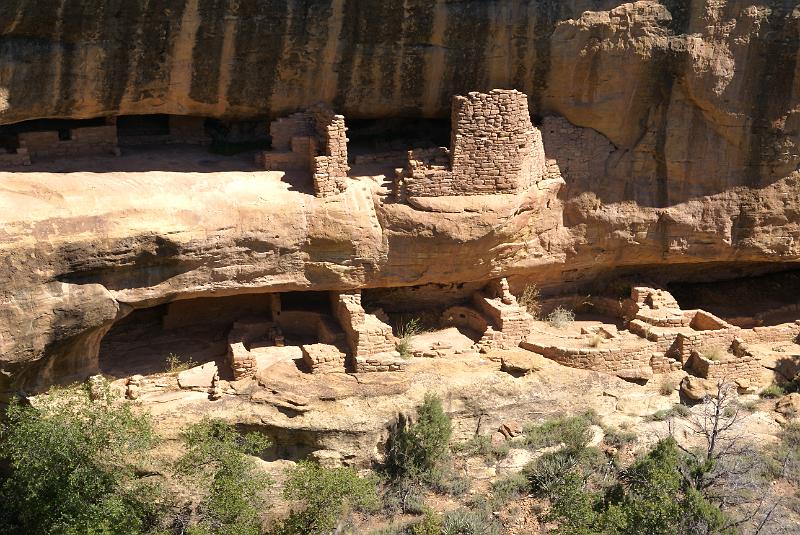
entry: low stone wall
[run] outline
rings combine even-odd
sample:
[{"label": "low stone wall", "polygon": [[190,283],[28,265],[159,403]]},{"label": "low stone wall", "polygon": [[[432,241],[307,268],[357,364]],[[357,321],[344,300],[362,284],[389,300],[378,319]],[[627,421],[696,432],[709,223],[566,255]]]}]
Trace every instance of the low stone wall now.
[{"label": "low stone wall", "polygon": [[471,308],[464,306],[455,306],[449,308],[442,313],[442,324],[445,326],[454,326],[468,329],[480,335],[486,332],[489,328],[489,324],[487,320],[483,315]]},{"label": "low stone wall", "polygon": [[746,347],[741,338],[736,338],[730,346],[732,353],[726,353],[720,360],[711,360],[703,357],[699,352],[695,351],[691,355],[688,366],[693,373],[701,377],[709,379],[747,380],[754,384],[760,382],[763,368],[758,357]]},{"label": "low stone wall", "polygon": [[356,165],[371,164],[378,164],[396,167],[401,167],[405,166],[408,160],[408,151],[390,151],[386,152],[381,152],[357,155],[352,159]]},{"label": "low stone wall", "polygon": [[501,333],[502,348],[511,348],[519,346],[520,342],[527,338],[533,327],[534,320],[524,307],[515,304],[505,304],[500,297],[490,298],[477,293],[472,300],[481,314],[487,318],[494,331]]},{"label": "low stone wall", "polygon": [[312,163],[317,151],[316,140],[310,137],[292,137],[290,152],[264,152],[257,159],[257,163],[263,166],[265,170],[272,171],[284,171],[299,170],[311,172],[312,168]]},{"label": "low stone wall", "polygon": [[249,351],[250,344],[256,340],[265,338],[278,327],[275,323],[257,319],[236,321],[228,334],[228,359],[235,380],[253,377],[257,371],[257,363],[255,358]]},{"label": "low stone wall", "polygon": [[357,373],[388,372],[401,372],[406,370],[408,365],[408,361],[402,358],[395,352],[394,354],[390,353],[385,353],[379,354],[369,357],[360,357],[355,359],[355,368]]},{"label": "low stone wall", "polygon": [[39,159],[56,158],[82,155],[119,154],[116,125],[103,126],[78,128],[70,130],[70,139],[66,140],[60,139],[58,131],[28,132],[18,134],[20,147],[27,150],[32,161]]},{"label": "low stone wall", "polygon": [[2,148],[0,148],[0,166],[6,167],[17,166],[26,166],[31,165],[30,155],[29,154],[27,148],[21,147],[15,152],[9,152]]},{"label": "low stone wall", "polygon": [[650,366],[654,374],[660,374],[667,373],[681,369],[683,365],[680,361],[670,358],[665,352],[658,352],[651,353]]},{"label": "low stone wall", "polygon": [[334,345],[320,343],[301,346],[303,362],[309,369],[313,373],[333,373],[345,371],[345,355]]},{"label": "low stone wall", "polygon": [[316,337],[320,343],[331,344],[343,343],[345,340],[345,335],[335,322],[334,319],[326,314],[312,311],[292,310],[283,310],[277,318],[277,322],[284,334],[291,334]]},{"label": "low stone wall", "polygon": [[677,358],[686,363],[689,359],[693,351],[700,353],[711,348],[728,348],[736,337],[739,336],[742,330],[737,327],[731,327],[726,329],[703,331],[696,331],[691,334],[678,333],[673,349]]},{"label": "low stone wall", "polygon": [[756,327],[752,329],[742,329],[738,336],[746,343],[770,343],[787,342],[797,339],[800,335],[800,320],[797,321],[768,327]]},{"label": "low stone wall", "polygon": [[607,348],[568,348],[523,341],[519,347],[538,353],[567,367],[604,372],[627,379],[648,379],[652,377],[653,371],[651,365],[654,349],[651,345],[638,348],[623,347]]},{"label": "low stone wall", "polygon": [[360,358],[366,358],[385,353],[396,354],[395,339],[391,327],[372,314],[367,314],[362,307],[360,292],[334,294],[332,298],[332,307],[335,315],[345,333],[355,363]]}]

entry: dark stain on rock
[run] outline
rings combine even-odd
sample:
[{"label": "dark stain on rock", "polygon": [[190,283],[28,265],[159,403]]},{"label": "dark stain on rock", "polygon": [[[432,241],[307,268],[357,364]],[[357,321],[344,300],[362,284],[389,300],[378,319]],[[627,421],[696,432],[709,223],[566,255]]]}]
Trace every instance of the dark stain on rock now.
[{"label": "dark stain on rock", "polygon": [[746,186],[755,187],[762,185],[763,181],[771,179],[767,162],[779,160],[782,149],[780,145],[784,134],[774,122],[787,114],[792,107],[793,90],[796,70],[790,67],[795,65],[800,54],[800,21],[790,18],[794,2],[788,2],[781,5],[775,5],[759,35],[751,41],[747,65],[752,65],[758,72],[750,77],[753,83],[750,95],[751,111],[750,154]]},{"label": "dark stain on rock", "polygon": [[103,77],[101,84],[101,95],[100,100],[107,109],[118,109],[127,88],[132,73],[131,62],[131,55],[133,51],[130,45],[134,38],[136,32],[142,23],[144,3],[125,0],[115,0],[104,3],[98,3],[96,11],[92,16],[97,18],[103,30],[102,36],[109,40],[103,44],[104,56],[99,69]]},{"label": "dark stain on rock", "polygon": [[229,0],[199,0],[198,7],[198,15],[200,19],[192,55],[192,80],[190,92],[190,97],[195,101],[214,105],[218,100],[218,85],[223,45],[225,20]]},{"label": "dark stain on rock", "polygon": [[344,0],[343,19],[338,42],[341,47],[341,57],[338,65],[337,86],[337,93],[333,103],[341,114],[348,104],[348,97],[352,84],[352,80],[356,55],[359,47],[359,39],[362,33],[369,30],[360,27],[359,22],[360,0]]},{"label": "dark stain on rock", "polygon": [[676,35],[688,33],[691,19],[692,4],[692,0],[662,0],[663,4],[672,15],[672,20],[669,26],[670,30]]},{"label": "dark stain on rock", "polygon": [[427,0],[405,0],[405,14],[403,38],[404,40],[403,55],[401,59],[400,88],[400,99],[403,103],[403,115],[418,115],[423,103],[426,82],[425,77],[425,66],[426,56],[432,45],[432,37],[435,3]]},{"label": "dark stain on rock", "polygon": [[471,91],[484,91],[492,88],[487,87],[488,79],[486,65],[486,52],[492,37],[490,33],[489,3],[482,0],[463,0],[447,3],[448,14],[444,40],[446,49],[444,69],[441,75],[443,81],[441,94],[439,95],[440,109],[449,111],[452,95],[465,94]]},{"label": "dark stain on rock", "polygon": [[257,2],[242,2],[237,13],[238,18],[235,40],[235,61],[232,67],[231,84],[228,90],[228,102],[233,106],[242,106],[267,110],[279,76],[289,16],[289,3],[285,0],[261,0]]},{"label": "dark stain on rock", "polygon": [[551,40],[557,24],[561,17],[561,3],[553,0],[535,0],[531,3],[535,6],[534,36],[533,46],[535,50],[535,60],[532,71],[531,91],[529,95],[530,108],[536,116],[536,122],[540,120],[539,114],[543,113],[543,96],[547,88],[549,74],[551,67]]},{"label": "dark stain on rock", "polygon": [[179,34],[181,21],[186,7],[187,1],[177,3],[172,0],[150,0],[147,14],[144,22],[145,26],[142,39],[137,47],[138,59],[138,66],[134,86],[138,100],[155,97],[169,92],[168,82],[170,77],[169,72],[169,57],[172,50],[173,38]]}]

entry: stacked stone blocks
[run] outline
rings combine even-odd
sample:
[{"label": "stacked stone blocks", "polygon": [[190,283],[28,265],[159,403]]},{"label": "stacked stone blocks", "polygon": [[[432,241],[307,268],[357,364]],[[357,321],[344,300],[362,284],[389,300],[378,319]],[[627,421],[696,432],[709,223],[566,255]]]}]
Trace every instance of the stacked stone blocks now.
[{"label": "stacked stone blocks", "polygon": [[348,293],[334,294],[332,306],[335,314],[345,332],[353,359],[353,366],[357,372],[390,371],[403,371],[407,363],[401,359],[396,349],[395,339],[391,327],[375,315],[366,313],[362,306],[360,290]]},{"label": "stacked stone blocks", "polygon": [[454,97],[452,107],[451,148],[410,150],[407,169],[403,176],[405,195],[419,197],[515,193],[525,189],[547,176],[548,172],[541,134],[531,123],[526,95],[515,90],[493,90],[488,93],[471,92],[466,96]]},{"label": "stacked stone blocks", "polygon": [[319,197],[335,195],[345,190],[349,171],[345,120],[343,116],[334,114],[326,105],[319,104],[308,110],[277,119],[270,124],[273,150],[259,154],[258,161],[265,169],[277,171],[288,170],[301,170],[311,173],[315,195]]},{"label": "stacked stone blocks", "polygon": [[310,369],[312,373],[321,374],[341,372],[345,372],[345,354],[340,351],[336,346],[328,344],[319,343],[301,346],[303,362]]},{"label": "stacked stone blocks", "polygon": [[108,154],[119,154],[117,132],[115,124],[103,126],[77,128],[69,131],[70,139],[62,140],[58,131],[25,132],[18,135],[20,147],[18,154],[22,151],[27,151],[31,160],[87,155]]}]

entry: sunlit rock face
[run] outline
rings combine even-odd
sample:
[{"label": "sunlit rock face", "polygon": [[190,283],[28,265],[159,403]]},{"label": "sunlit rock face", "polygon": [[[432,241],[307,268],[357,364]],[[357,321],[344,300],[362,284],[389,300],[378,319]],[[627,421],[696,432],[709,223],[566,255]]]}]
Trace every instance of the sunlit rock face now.
[{"label": "sunlit rock face", "polygon": [[155,162],[141,175],[0,172],[0,386],[49,382],[91,366],[104,332],[130,310],[193,297],[257,292],[479,284],[504,274],[515,289],[532,280],[551,292],[578,287],[605,276],[646,273],[651,277],[719,279],[790,267],[800,258],[800,55],[800,14],[792,2],[590,1],[295,0],[240,2],[213,0],[58,1],[6,0],[0,13],[0,125],[36,119],[112,117],[141,114],[191,115],[229,120],[272,119],[323,101],[347,118],[449,118],[453,95],[503,88],[522,90],[541,133],[546,159],[556,161],[563,183],[480,201],[389,203],[376,181],[353,179],[344,194],[318,199],[289,187],[276,176],[254,180],[251,169],[222,173],[167,172]]}]

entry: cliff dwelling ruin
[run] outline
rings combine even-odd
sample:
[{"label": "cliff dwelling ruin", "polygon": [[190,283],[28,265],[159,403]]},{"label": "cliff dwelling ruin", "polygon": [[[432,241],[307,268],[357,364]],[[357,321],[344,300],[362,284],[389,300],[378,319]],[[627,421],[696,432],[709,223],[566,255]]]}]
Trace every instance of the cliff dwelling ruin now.
[{"label": "cliff dwelling ruin", "polygon": [[[800,10],[794,1],[431,0],[79,2],[9,0],[0,8],[0,446],[7,440],[6,415],[41,408],[52,393],[80,392],[90,410],[104,404],[151,418],[160,442],[150,452],[163,466],[109,471],[181,489],[168,521],[147,533],[182,533],[208,510],[209,490],[169,479],[176,458],[192,448],[186,431],[211,422],[214,437],[236,447],[269,440],[270,446],[240,454],[246,463],[272,477],[274,508],[256,513],[251,531],[219,528],[215,519],[203,533],[262,533],[274,518],[290,516],[310,500],[279,499],[297,469],[340,469],[362,483],[380,472],[380,512],[344,505],[340,525],[320,532],[408,535],[430,520],[429,534],[454,518],[495,527],[469,532],[517,535],[557,532],[555,489],[536,479],[542,472],[580,494],[595,523],[583,533],[604,531],[599,511],[639,502],[627,471],[671,446],[675,492],[648,501],[653,508],[687,504],[690,487],[733,518],[725,491],[708,496],[688,474],[708,466],[770,512],[741,520],[754,533],[800,532],[800,68]],[[398,470],[402,450],[425,442],[408,438],[430,407],[447,425],[443,464],[417,482],[418,469]],[[744,486],[738,466],[708,461],[708,433],[701,432],[710,415],[741,417],[734,429],[752,466]],[[28,499],[30,487],[7,487],[5,478],[18,468],[0,447],[0,503]],[[678,514],[664,531],[627,524],[619,533],[665,532],[684,521]],[[781,529],[755,520],[775,513]],[[0,506],[0,533],[8,516]]]},{"label": "cliff dwelling ruin", "polygon": [[[278,363],[292,361],[304,374],[405,372],[411,359],[486,355],[489,359],[504,360],[494,351],[525,350],[570,367],[606,372],[631,381],[647,382],[656,375],[682,369],[703,378],[729,377],[746,389],[756,387],[760,380],[759,348],[793,342],[800,333],[797,319],[769,326],[736,326],[702,309],[684,310],[666,289],[633,285],[629,295],[587,297],[580,303],[578,320],[559,330],[532,316],[518,301],[506,278],[489,278],[460,290],[426,295],[426,286],[419,286],[410,313],[428,315],[427,332],[414,332],[400,354],[404,315],[383,308],[362,303],[362,288],[258,293],[173,300],[118,314],[84,350],[83,359],[52,368],[67,376],[99,371],[121,379],[158,373],[166,355],[182,355],[202,367],[213,362],[214,373],[201,374],[206,383],[189,382],[191,388],[215,389],[218,381],[252,379]],[[323,103],[270,122],[271,149],[257,153],[247,176],[265,186],[272,181],[272,196],[301,203],[304,195],[343,202],[342,211],[366,210],[365,226],[380,230],[382,218],[372,203],[409,207],[414,213],[467,214],[483,211],[503,212],[501,205],[538,207],[539,212],[553,210],[565,183],[556,160],[548,159],[541,131],[532,124],[527,96],[512,89],[453,97],[449,147],[420,148],[360,154],[358,158],[349,158],[346,119]],[[16,155],[31,159],[26,165],[61,157],[80,159],[103,153],[125,159],[125,152],[141,145],[209,145],[205,118],[154,115],[76,122],[41,121],[6,128],[6,143],[16,144]],[[306,261],[347,263],[347,257],[358,256],[359,239],[347,244],[326,237],[311,240]],[[407,252],[409,265],[426,265],[426,256],[411,249]],[[565,127],[546,121],[547,138],[553,140]],[[96,280],[123,296],[127,289],[101,277]],[[562,282],[581,282],[580,274],[565,271]],[[587,173],[589,168],[579,169],[568,155],[569,173]],[[712,347],[724,355],[712,361],[703,356]],[[559,155],[565,151],[558,140],[553,145]],[[165,273],[164,283],[182,275]],[[321,225],[332,215],[320,211]],[[136,379],[139,392],[147,381]]]}]

